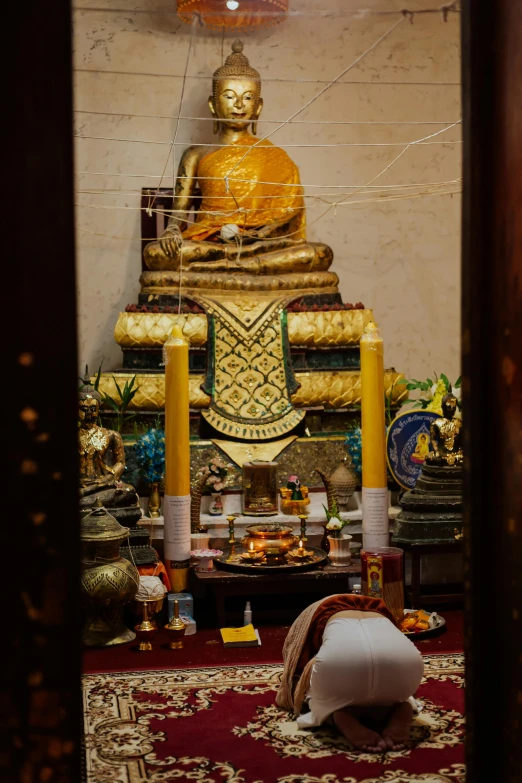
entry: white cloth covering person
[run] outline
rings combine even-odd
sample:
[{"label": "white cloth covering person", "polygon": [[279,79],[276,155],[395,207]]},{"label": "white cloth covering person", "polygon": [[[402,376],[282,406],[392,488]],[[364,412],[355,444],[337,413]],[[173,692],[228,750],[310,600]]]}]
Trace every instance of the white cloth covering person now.
[{"label": "white cloth covering person", "polygon": [[309,710],[298,717],[298,725],[301,729],[319,727],[336,712],[345,708],[389,708],[409,701],[415,710],[416,703],[413,697],[422,680],[424,665],[420,654],[414,645],[390,620],[377,613],[346,611],[334,615],[327,623],[320,649],[315,658],[306,700]]}]

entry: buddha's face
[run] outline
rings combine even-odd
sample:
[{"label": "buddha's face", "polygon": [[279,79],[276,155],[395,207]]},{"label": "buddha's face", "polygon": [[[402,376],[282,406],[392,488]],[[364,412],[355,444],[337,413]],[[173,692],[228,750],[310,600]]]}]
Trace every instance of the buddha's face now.
[{"label": "buddha's face", "polygon": [[79,418],[81,426],[87,424],[87,425],[95,423],[98,417],[99,409],[99,404],[97,399],[88,397],[84,399],[79,399]]},{"label": "buddha's face", "polygon": [[455,414],[457,405],[457,401],[455,397],[451,396],[444,399],[442,403],[442,409],[444,417],[448,419],[452,419]]},{"label": "buddha's face", "polygon": [[252,79],[232,77],[218,81],[214,96],[210,97],[209,104],[212,114],[230,128],[240,130],[257,121],[261,112],[263,103],[259,93],[259,83]]}]

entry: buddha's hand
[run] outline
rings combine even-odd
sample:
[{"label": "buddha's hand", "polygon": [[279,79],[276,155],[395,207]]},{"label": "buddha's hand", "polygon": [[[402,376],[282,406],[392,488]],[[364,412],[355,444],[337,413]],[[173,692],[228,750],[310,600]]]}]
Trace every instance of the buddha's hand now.
[{"label": "buddha's hand", "polygon": [[163,252],[167,257],[176,258],[179,254],[182,242],[182,237],[180,231],[175,231],[167,230],[162,236],[160,240],[160,246]]}]

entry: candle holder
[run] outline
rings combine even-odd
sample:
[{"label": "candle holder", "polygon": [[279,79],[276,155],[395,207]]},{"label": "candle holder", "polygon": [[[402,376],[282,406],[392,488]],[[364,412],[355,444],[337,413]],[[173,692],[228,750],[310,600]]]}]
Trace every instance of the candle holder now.
[{"label": "candle holder", "polygon": [[139,647],[139,651],[152,651],[152,641],[155,637],[158,631],[157,625],[154,620],[149,620],[148,613],[148,606],[147,602],[143,602],[143,613],[142,622],[134,627],[134,629],[136,636],[140,642]]},{"label": "candle holder", "polygon": [[170,642],[169,645],[170,649],[179,649],[183,648],[183,640],[186,630],[186,626],[180,618],[179,615],[179,604],[178,600],[174,600],[174,613],[170,622],[165,626],[165,630],[167,631],[170,638]]},{"label": "candle holder", "polygon": [[240,556],[243,561],[253,563],[251,564],[262,562],[265,558],[265,552],[261,550],[255,550],[251,542],[250,547],[247,551],[240,554]]},{"label": "candle holder", "polygon": [[231,547],[236,543],[235,538],[235,529],[234,524],[236,519],[235,515],[228,515],[227,518],[229,529],[229,536],[228,543]]},{"label": "candle holder", "polygon": [[303,561],[311,558],[314,554],[312,550],[306,550],[303,539],[299,540],[299,544],[298,548],[293,549],[288,553],[291,559],[297,561]]},{"label": "candle holder", "polygon": [[306,529],[307,517],[309,515],[303,514],[300,515],[298,515],[298,517],[300,521],[301,526],[300,531],[300,538],[303,542],[305,545],[307,541]]}]

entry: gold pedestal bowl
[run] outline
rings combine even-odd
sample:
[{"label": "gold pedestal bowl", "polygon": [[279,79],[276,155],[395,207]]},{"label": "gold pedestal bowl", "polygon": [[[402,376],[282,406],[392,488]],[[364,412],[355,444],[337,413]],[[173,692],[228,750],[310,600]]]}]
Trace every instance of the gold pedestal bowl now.
[{"label": "gold pedestal bowl", "polygon": [[281,524],[260,523],[246,526],[247,535],[242,540],[242,544],[248,551],[263,552],[268,561],[273,563],[280,562],[285,562],[287,553],[298,540],[297,536],[294,535],[292,526]]}]

